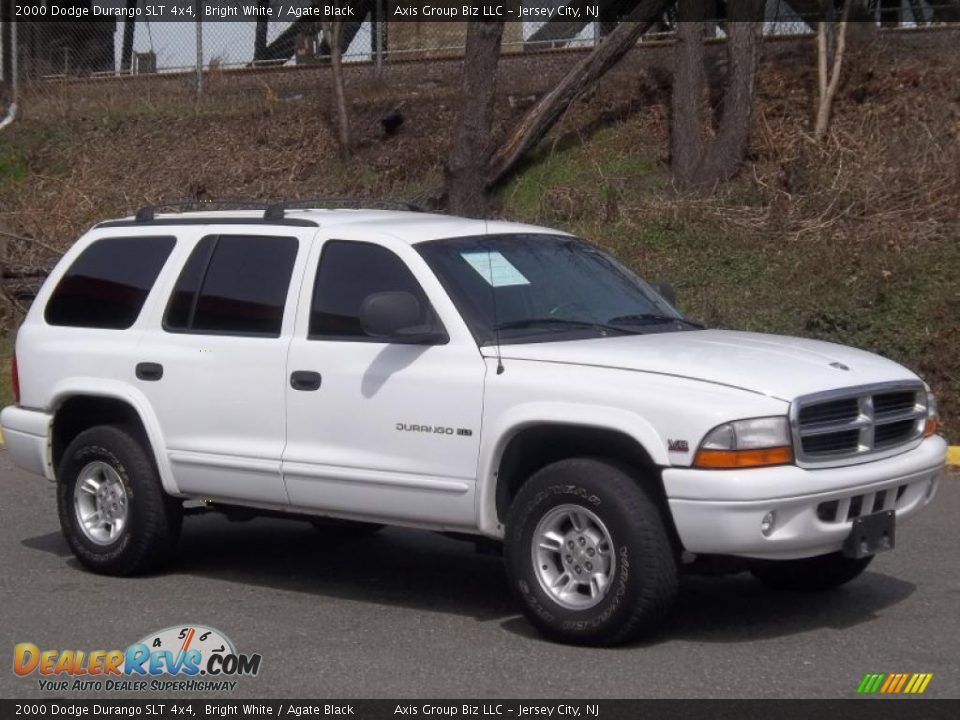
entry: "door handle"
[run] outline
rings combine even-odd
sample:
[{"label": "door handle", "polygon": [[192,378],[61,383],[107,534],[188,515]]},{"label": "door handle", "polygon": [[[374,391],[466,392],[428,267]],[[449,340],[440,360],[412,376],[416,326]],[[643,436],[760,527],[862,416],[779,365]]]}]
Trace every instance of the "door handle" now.
[{"label": "door handle", "polygon": [[160,363],[146,362],[141,362],[136,365],[135,372],[137,378],[146,381],[159,381],[163,376],[163,367]]},{"label": "door handle", "polygon": [[320,388],[322,380],[320,373],[309,371],[294,371],[290,377],[290,384],[293,389],[301,391],[314,391]]}]

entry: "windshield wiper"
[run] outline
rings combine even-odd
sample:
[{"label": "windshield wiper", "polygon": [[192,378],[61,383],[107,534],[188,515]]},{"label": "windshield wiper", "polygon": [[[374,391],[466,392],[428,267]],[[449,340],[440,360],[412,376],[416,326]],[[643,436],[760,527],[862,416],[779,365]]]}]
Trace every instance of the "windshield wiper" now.
[{"label": "windshield wiper", "polygon": [[678,322],[686,324],[697,328],[704,329],[703,325],[678,317],[673,317],[655,313],[642,313],[638,314],[634,314],[618,316],[610,319],[608,323],[614,326],[618,326],[621,324],[648,325]]},{"label": "windshield wiper", "polygon": [[560,325],[586,328],[632,335],[638,333],[625,327],[588,321],[562,318],[548,317],[544,318],[529,318],[501,323],[493,329],[497,331],[534,327],[538,325]]}]

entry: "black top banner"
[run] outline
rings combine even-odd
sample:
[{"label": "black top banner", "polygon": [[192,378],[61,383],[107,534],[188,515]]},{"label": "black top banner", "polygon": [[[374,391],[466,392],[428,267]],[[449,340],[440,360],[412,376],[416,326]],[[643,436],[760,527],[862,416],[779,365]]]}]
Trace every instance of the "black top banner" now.
[{"label": "black top banner", "polygon": [[14,19],[21,22],[117,20],[131,18],[150,21],[238,21],[247,22],[259,20],[289,22],[309,20],[322,21],[361,21],[372,13],[378,13],[378,18],[391,21],[540,20],[599,20],[609,2],[586,2],[578,0],[569,3],[558,0],[495,0],[485,3],[451,0],[273,0],[269,3],[247,0],[142,0],[130,8],[125,0],[14,0]]}]

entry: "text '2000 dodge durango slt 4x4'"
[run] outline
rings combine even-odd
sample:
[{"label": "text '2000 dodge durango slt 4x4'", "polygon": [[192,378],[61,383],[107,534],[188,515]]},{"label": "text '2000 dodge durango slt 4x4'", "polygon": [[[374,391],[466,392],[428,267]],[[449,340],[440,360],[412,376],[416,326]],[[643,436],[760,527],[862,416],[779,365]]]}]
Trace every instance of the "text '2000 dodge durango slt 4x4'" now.
[{"label": "text '2000 dodge durango slt 4x4'", "polygon": [[301,209],[279,203],[266,209],[159,214],[148,208],[132,218],[101,223],[76,242],[48,278],[19,331],[13,375],[18,399],[0,415],[8,449],[16,465],[56,482],[62,530],[78,560],[95,572],[123,575],[154,569],[172,555],[187,500],[229,513],[284,513],[311,520],[325,532],[374,530],[389,523],[502,541],[510,581],[532,623],[549,636],[568,642],[614,644],[652,628],[673,603],[681,570],[702,564],[748,571],[771,586],[798,589],[833,588],[861,574],[876,553],[894,547],[896,526],[931,502],[946,458],[934,398],[918,375],[888,359],[833,343],[700,327],[676,310],[669,287],[649,285],[599,248],[563,232],[533,226],[389,210]]}]

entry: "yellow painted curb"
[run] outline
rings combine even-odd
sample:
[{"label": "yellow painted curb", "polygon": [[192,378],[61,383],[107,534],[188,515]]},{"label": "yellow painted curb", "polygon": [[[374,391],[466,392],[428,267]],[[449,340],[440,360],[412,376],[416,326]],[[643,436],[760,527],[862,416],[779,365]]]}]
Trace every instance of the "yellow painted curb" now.
[{"label": "yellow painted curb", "polygon": [[947,459],[947,464],[950,465],[960,466],[960,446],[951,446],[948,448]]}]

